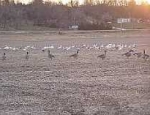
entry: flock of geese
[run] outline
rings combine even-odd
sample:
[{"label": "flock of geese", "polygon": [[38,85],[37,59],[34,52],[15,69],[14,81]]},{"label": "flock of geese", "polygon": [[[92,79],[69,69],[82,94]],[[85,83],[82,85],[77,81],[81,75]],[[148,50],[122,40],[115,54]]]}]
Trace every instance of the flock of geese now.
[{"label": "flock of geese", "polygon": [[49,57],[51,60],[56,57],[50,52],[50,49],[52,49],[68,51],[72,49],[76,49],[77,50],[75,54],[70,55],[69,57],[76,58],[78,58],[80,50],[80,49],[93,50],[102,50],[105,52],[102,54],[97,56],[97,58],[99,58],[103,60],[107,57],[107,52],[113,50],[117,51],[117,50],[119,51],[125,49],[130,49],[129,51],[121,55],[126,57],[128,58],[132,56],[133,55],[138,57],[136,58],[142,58],[146,60],[150,57],[146,52],[144,49],[143,52],[137,52],[134,50],[132,50],[136,48],[136,44],[132,44],[128,45],[124,44],[112,44],[110,43],[105,45],[103,44],[96,44],[96,43],[92,45],[84,44],[82,44],[78,46],[75,45],[71,46],[64,46],[60,45],[58,46],[54,45],[46,46],[42,48],[40,48],[40,49],[33,46],[20,47],[18,48],[14,47],[10,47],[6,45],[4,46],[6,47],[0,48],[0,50],[3,50],[4,52],[2,56],[2,60],[6,60],[6,53],[7,49],[9,51],[17,51],[22,50],[26,52],[25,57],[26,60],[28,60],[30,56],[30,55],[29,51],[32,50],[42,50],[42,52],[43,52],[47,51],[48,55],[48,59]]},{"label": "flock of geese", "polygon": [[141,58],[141,57],[145,60],[146,60],[150,57],[147,53],[146,55],[146,52],[144,48],[143,53],[141,52],[134,52],[134,50],[130,50],[127,52],[123,54],[122,55],[122,56],[126,56],[128,58],[132,56],[132,54],[136,56],[138,57],[136,58]]},{"label": "flock of geese", "polygon": [[[123,54],[122,55],[122,56],[126,56],[128,58],[132,56],[133,55],[138,57],[136,58],[144,58],[142,59],[146,60],[150,57],[147,53],[146,55],[146,52],[144,48],[143,53],[141,52],[135,52],[135,51],[131,49],[132,50],[130,50],[127,52]],[[99,58],[103,60],[107,57],[106,53],[107,55],[107,50],[104,50],[104,54],[98,55],[97,58]],[[77,59],[79,55],[79,51],[80,51],[78,48],[76,53],[69,56],[69,57],[76,58]],[[52,54],[51,53],[49,49],[47,50],[48,54],[48,58],[50,58],[51,60],[56,57]],[[3,61],[6,60],[6,53],[3,53],[2,59]],[[29,52],[26,52],[25,59],[28,60],[29,58]],[[45,52],[45,50],[42,51]]]}]

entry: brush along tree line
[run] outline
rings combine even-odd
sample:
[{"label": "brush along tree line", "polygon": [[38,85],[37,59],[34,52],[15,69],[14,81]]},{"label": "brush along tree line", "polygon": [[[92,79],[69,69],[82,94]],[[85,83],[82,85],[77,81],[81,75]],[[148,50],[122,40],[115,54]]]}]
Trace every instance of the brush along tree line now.
[{"label": "brush along tree line", "polygon": [[78,25],[80,30],[81,29],[110,29],[112,28],[110,23],[107,22],[115,22],[117,19],[122,17],[127,18],[132,18],[130,17],[137,19],[146,20],[150,19],[150,5],[144,2],[140,5],[138,4],[133,0],[127,1],[129,0],[94,0],[96,1],[90,0],[85,0],[84,3],[79,5],[79,2],[76,0],[70,0],[70,2],[66,4],[64,4],[61,2],[57,3],[50,1],[34,0],[28,4],[24,4],[19,2],[16,3],[12,0],[1,0],[0,3],[0,28],[5,29],[10,28],[19,29],[25,26],[37,26],[41,27],[58,28],[67,28],[71,25]]}]

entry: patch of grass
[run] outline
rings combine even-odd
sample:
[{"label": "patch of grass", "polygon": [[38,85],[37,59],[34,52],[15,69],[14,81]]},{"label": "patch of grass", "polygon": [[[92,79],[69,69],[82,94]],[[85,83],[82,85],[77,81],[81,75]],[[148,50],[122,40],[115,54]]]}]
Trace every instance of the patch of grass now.
[{"label": "patch of grass", "polygon": [[32,26],[28,25],[26,26],[21,26],[17,28],[17,29],[12,27],[0,28],[0,31],[15,31],[19,30],[24,31],[54,31],[59,29],[55,28],[46,27],[38,26],[34,26],[30,25]]},{"label": "patch of grass", "polygon": [[[122,28],[127,29],[150,29],[150,23],[123,23],[122,26]],[[121,28],[121,24],[115,23],[114,22],[113,27],[120,28]]]}]

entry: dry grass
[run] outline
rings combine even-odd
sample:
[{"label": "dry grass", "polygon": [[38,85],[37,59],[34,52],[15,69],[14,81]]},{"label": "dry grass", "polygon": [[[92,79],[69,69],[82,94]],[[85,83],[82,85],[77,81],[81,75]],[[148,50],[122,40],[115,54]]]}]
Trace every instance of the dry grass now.
[{"label": "dry grass", "polygon": [[98,54],[104,53],[99,50],[93,50],[81,49],[78,59],[69,58],[69,55],[77,51],[74,49],[67,51],[55,49],[51,50],[56,57],[53,61],[47,58],[47,52],[42,52],[41,50],[44,46],[53,45],[57,46],[61,45],[66,46],[75,45],[80,46],[83,44],[91,45],[96,43],[101,44],[107,44],[111,43],[122,44],[137,44],[136,50],[140,51],[144,48],[150,54],[149,48],[150,42],[149,38],[150,34],[146,31],[122,33],[92,32],[71,32],[64,31],[65,34],[59,36],[56,32],[52,33],[47,32],[38,34],[33,33],[25,34],[0,34],[0,46],[1,48],[7,45],[13,47],[24,47],[28,45],[32,46],[33,45],[38,49],[34,50],[30,50],[30,57],[28,61],[24,59],[25,52],[21,50],[17,51],[10,51],[0,50],[0,55],[5,51],[7,55],[7,60],[4,61],[0,60],[0,115],[146,115],[150,114],[150,103],[149,99],[150,93],[149,85],[150,81],[150,60],[145,61],[142,59],[138,59],[133,56],[129,59],[120,55],[129,49],[125,49],[120,51],[113,50],[108,51],[108,55],[105,61],[96,58]]}]

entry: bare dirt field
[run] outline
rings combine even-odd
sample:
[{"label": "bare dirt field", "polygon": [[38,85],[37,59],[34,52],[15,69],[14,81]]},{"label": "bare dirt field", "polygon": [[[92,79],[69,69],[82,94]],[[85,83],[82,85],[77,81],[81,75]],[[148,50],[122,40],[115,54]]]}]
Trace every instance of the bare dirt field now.
[{"label": "bare dirt field", "polygon": [[[150,54],[150,30],[145,30],[141,31],[116,32],[112,31],[108,32],[104,31],[63,31],[62,35],[58,35],[56,31],[52,32],[45,31],[41,32],[26,32],[22,31],[16,32],[0,32],[0,98],[0,115],[150,115],[150,59],[145,60],[142,58],[138,58],[133,55],[128,58],[121,55],[131,49],[132,49],[136,52],[143,52],[144,48],[147,54]],[[107,50],[106,59],[102,60],[96,56],[104,53],[104,50]],[[80,51],[77,59],[69,57],[72,54],[76,53],[76,49],[80,49]],[[47,49],[50,49],[51,53],[56,57],[52,60],[48,58]],[[27,61],[25,58],[27,50],[29,53],[29,58]],[[6,54],[6,60],[2,60],[4,51]]]}]

